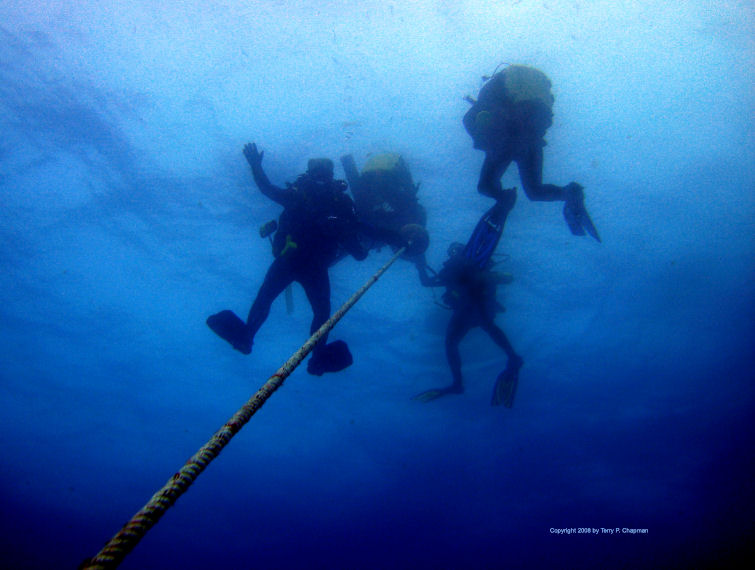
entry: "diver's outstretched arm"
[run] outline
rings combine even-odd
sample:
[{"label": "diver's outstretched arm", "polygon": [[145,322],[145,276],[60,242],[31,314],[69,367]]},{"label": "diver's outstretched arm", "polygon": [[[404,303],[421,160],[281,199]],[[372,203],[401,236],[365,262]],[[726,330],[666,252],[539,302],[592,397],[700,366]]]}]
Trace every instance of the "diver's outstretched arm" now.
[{"label": "diver's outstretched arm", "polygon": [[262,160],[264,155],[264,151],[258,151],[255,143],[247,143],[243,149],[243,153],[250,165],[255,183],[264,195],[285,207],[289,201],[289,192],[272,184],[264,171],[262,167]]}]

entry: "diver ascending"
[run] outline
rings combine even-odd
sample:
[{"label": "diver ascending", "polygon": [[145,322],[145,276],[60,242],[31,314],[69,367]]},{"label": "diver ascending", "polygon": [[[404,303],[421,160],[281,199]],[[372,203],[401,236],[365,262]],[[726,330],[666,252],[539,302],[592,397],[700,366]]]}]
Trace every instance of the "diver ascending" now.
[{"label": "diver ascending", "polygon": [[472,106],[463,117],[463,124],[473,140],[474,147],[486,153],[479,177],[478,192],[497,199],[502,191],[500,179],[512,161],[516,162],[524,191],[529,199],[535,201],[564,201],[563,214],[570,230],[575,236],[587,233],[600,242],[600,237],[585,207],[583,187],[574,181],[563,187],[552,184],[542,184],[544,135],[552,123],[554,98],[551,92],[551,83],[545,74],[536,69],[521,65],[511,65],[492,75],[481,88],[477,100],[467,97]]},{"label": "diver ascending", "polygon": [[419,266],[420,279],[423,285],[429,287],[446,287],[443,300],[453,311],[446,333],[445,345],[447,358],[452,376],[452,384],[444,388],[427,390],[414,397],[418,400],[428,402],[448,394],[459,394],[464,392],[459,344],[469,331],[476,327],[481,327],[506,354],[508,359],[505,369],[499,374],[494,387],[491,404],[512,407],[518,380],[518,376],[523,360],[514,350],[506,335],[494,322],[495,316],[500,307],[496,299],[497,284],[509,282],[511,279],[491,271],[491,258],[500,240],[506,218],[515,202],[516,189],[502,189],[495,205],[483,215],[466,245],[452,243],[448,251],[449,257],[438,274],[430,277],[426,265]]},{"label": "diver ascending", "polygon": [[[284,189],[272,185],[262,167],[263,152],[259,152],[254,142],[244,146],[244,154],[251,168],[255,182],[262,193],[284,207],[273,242],[274,260],[267,273],[249,312],[246,323],[228,309],[208,317],[207,324],[214,332],[244,354],[251,354],[254,337],[268,316],[272,302],[295,280],[302,285],[313,311],[310,333],[315,332],[330,316],[330,284],[328,268],[336,260],[341,247],[359,261],[366,258],[367,252],[361,245],[357,236],[358,224],[352,200],[346,193],[347,183],[333,178],[333,162],[326,158],[309,160],[307,172],[299,176],[293,184]],[[327,334],[315,346],[307,368],[308,372],[319,376],[326,372],[337,372],[353,364],[352,356],[345,342],[337,341],[326,344]]]}]

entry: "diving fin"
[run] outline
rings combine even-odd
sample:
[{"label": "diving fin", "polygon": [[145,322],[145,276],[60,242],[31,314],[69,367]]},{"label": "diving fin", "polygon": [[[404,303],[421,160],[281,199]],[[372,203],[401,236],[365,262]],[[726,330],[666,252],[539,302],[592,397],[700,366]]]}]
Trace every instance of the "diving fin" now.
[{"label": "diving fin", "polygon": [[446,394],[445,390],[439,389],[432,389],[421,392],[411,399],[426,403],[430,402]]},{"label": "diving fin", "polygon": [[563,214],[566,221],[572,234],[580,236],[585,235],[586,232],[600,243],[601,241],[598,232],[589,215],[584,205],[584,195],[582,186],[572,181],[565,189],[565,201],[563,210]]},{"label": "diving fin", "polygon": [[210,329],[214,332],[221,338],[231,344],[233,348],[247,355],[251,353],[252,341],[251,335],[245,323],[234,313],[229,310],[224,310],[207,318],[206,322]]},{"label": "diving fin", "polygon": [[596,240],[600,243],[603,243],[588,213],[583,205],[581,220],[583,228]]},{"label": "diving fin", "polygon": [[330,372],[338,372],[348,367],[353,364],[353,358],[347,345],[344,341],[339,340],[328,344],[314,352],[307,365],[307,370],[311,375],[321,376],[325,373]]},{"label": "diving fin", "polygon": [[501,237],[503,229],[503,224],[494,220],[490,210],[480,220],[476,226],[469,240],[465,246],[463,252],[463,257],[480,268],[484,268],[495,250]]},{"label": "diving fin", "polygon": [[464,392],[463,388],[457,389],[452,386],[446,388],[426,390],[418,394],[411,399],[425,403],[433,401],[447,394],[460,394]]},{"label": "diving fin", "polygon": [[579,236],[585,235],[585,232],[579,220],[579,214],[569,202],[566,202],[563,209],[563,215],[572,234]]},{"label": "diving fin", "polygon": [[515,394],[518,384],[518,374],[523,362],[521,358],[517,357],[518,358],[510,360],[506,368],[498,377],[494,386],[491,402],[492,407],[503,404],[505,408],[512,408]]}]

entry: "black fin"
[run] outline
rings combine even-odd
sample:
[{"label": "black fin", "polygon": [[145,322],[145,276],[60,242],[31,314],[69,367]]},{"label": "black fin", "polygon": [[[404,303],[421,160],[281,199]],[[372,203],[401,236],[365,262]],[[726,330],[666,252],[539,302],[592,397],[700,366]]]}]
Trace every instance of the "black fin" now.
[{"label": "black fin", "polygon": [[251,337],[245,323],[234,313],[229,310],[224,310],[207,318],[206,322],[210,329],[221,338],[231,344],[233,348],[245,354],[250,354],[252,343]]},{"label": "black fin", "polygon": [[339,340],[328,344],[315,352],[308,362],[307,370],[311,374],[319,376],[329,372],[338,372],[348,367],[353,364],[353,358],[347,345],[344,341]]}]

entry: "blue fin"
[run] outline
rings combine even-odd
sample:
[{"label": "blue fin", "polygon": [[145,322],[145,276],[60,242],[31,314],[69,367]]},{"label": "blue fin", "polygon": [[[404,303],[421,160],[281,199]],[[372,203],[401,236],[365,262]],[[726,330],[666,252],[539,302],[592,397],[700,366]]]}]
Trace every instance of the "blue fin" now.
[{"label": "blue fin", "polygon": [[461,394],[464,392],[463,387],[458,387],[453,385],[446,388],[434,389],[427,390],[419,393],[411,399],[425,403],[428,403],[448,394]]},{"label": "blue fin", "polygon": [[481,269],[487,265],[497,246],[502,234],[504,224],[493,221],[491,213],[487,213],[478,223],[463,252],[464,257]]},{"label": "blue fin", "polygon": [[495,406],[503,404],[507,408],[512,408],[519,378],[518,374],[523,362],[520,357],[514,357],[509,362],[506,368],[498,377],[494,386],[491,402],[491,405]]}]

